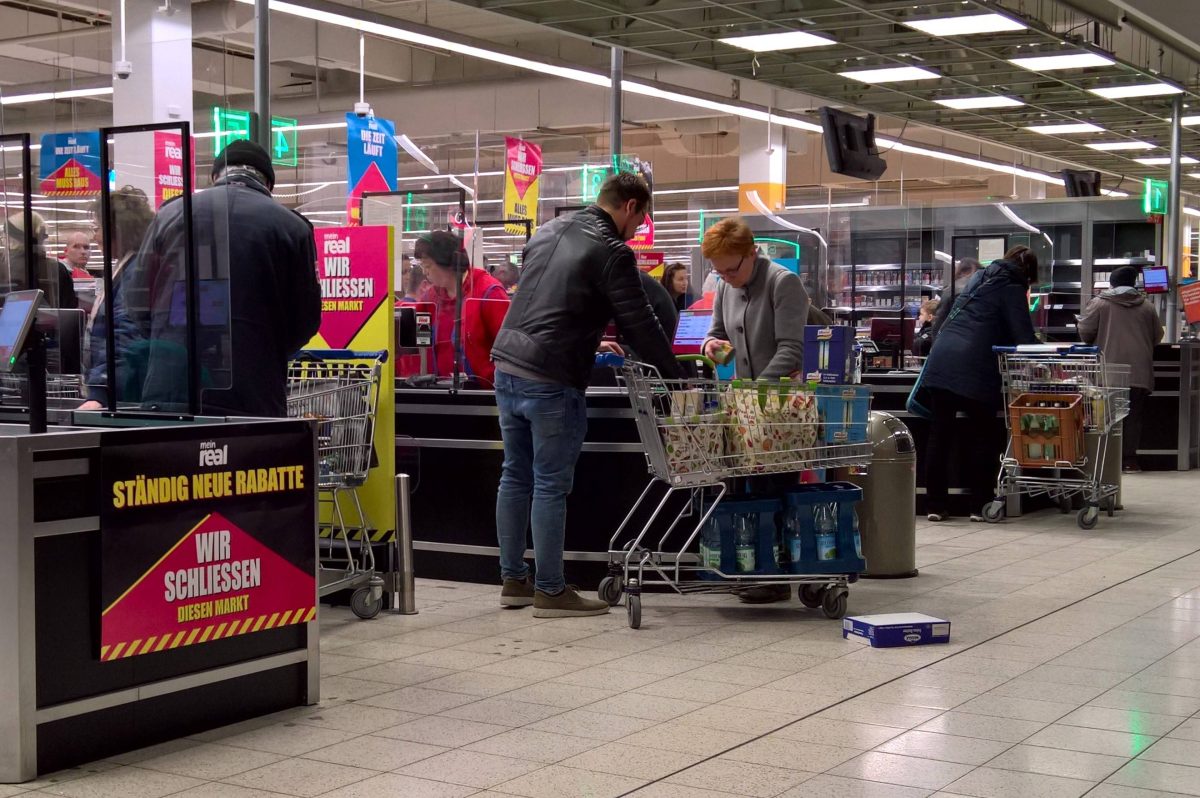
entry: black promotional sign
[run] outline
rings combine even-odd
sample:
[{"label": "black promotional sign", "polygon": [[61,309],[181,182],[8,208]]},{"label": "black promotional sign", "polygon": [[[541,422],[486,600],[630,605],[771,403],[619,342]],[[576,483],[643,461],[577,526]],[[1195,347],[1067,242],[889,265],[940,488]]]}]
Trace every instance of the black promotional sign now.
[{"label": "black promotional sign", "polygon": [[111,661],[309,621],[315,617],[315,493],[314,452],[311,432],[297,425],[287,431],[270,434],[237,434],[222,426],[213,426],[214,437],[182,439],[104,446],[101,450],[102,621],[100,659]]}]

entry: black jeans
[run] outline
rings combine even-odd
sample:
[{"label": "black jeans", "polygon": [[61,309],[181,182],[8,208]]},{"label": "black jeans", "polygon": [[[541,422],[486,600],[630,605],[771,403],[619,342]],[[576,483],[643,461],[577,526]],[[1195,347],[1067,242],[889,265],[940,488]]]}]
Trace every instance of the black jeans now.
[{"label": "black jeans", "polygon": [[[971,512],[980,513],[983,506],[994,498],[996,480],[1003,443],[1002,427],[994,404],[979,402],[942,389],[930,388],[932,416],[931,432],[926,451],[926,489],[928,513],[947,514],[949,509],[949,481],[953,456],[957,448],[957,462],[953,464],[955,473],[963,475],[962,481],[971,493]],[[956,421],[959,411],[967,417],[964,425]]]},{"label": "black jeans", "polygon": [[1130,406],[1128,415],[1123,423],[1122,436],[1122,452],[1123,466],[1137,466],[1137,451],[1140,445],[1145,411],[1151,391],[1133,386],[1130,390]]}]

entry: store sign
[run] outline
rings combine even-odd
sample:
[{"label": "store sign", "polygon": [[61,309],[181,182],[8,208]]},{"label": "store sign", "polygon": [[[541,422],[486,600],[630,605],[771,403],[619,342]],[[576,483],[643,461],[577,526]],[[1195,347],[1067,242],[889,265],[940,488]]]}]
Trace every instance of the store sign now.
[{"label": "store sign", "polygon": [[[214,138],[214,158],[232,141],[241,139],[248,140],[252,138],[254,114],[250,111],[214,106],[212,111]],[[272,138],[271,155],[274,165],[296,166],[298,162],[296,119],[271,116]]]},{"label": "store sign", "polygon": [[[506,137],[505,179],[503,201],[503,220],[524,219],[531,221],[530,234],[536,229],[540,176],[542,169],[542,154],[540,146],[517,138]],[[525,225],[506,225],[505,229],[512,234],[526,233]]]},{"label": "store sign", "polygon": [[652,277],[661,278],[663,272],[663,268],[665,257],[662,252],[643,252],[635,252],[638,269],[647,273]]},{"label": "store sign", "polygon": [[1189,324],[1200,324],[1200,282],[1194,282],[1179,286],[1178,288],[1180,300],[1185,312],[1187,320]]},{"label": "store sign", "polygon": [[581,191],[583,203],[588,204],[594,203],[604,182],[611,173],[611,168],[604,166],[584,165],[581,171]]},{"label": "store sign", "polygon": [[[319,228],[314,232],[318,261],[318,276],[322,294],[322,319],[318,334],[306,345],[306,349],[346,349],[363,352],[385,351],[389,354],[382,368],[381,385],[387,387],[395,385],[396,342],[393,310],[394,272],[394,232],[392,226],[352,226],[339,228]],[[384,389],[378,393],[374,431],[374,449],[379,464],[370,470],[366,483],[359,491],[359,497],[372,527],[371,538],[377,542],[390,539],[395,533],[395,391]],[[326,506],[322,511],[328,521]],[[350,523],[357,521],[351,514]]]},{"label": "store sign", "polygon": [[[182,134],[160,131],[155,131],[154,136],[154,206],[156,210],[164,203],[182,195],[184,186]],[[193,145],[192,150],[192,185],[194,186],[195,167],[195,149]]]},{"label": "store sign", "polygon": [[46,134],[41,137],[39,172],[41,193],[50,196],[98,196],[101,190],[100,161],[100,137],[99,132]]},{"label": "store sign", "polygon": [[653,248],[654,244],[655,229],[653,220],[650,215],[646,215],[643,224],[638,227],[634,237],[627,242],[630,247],[635,250],[645,250]]},{"label": "store sign", "polygon": [[315,509],[315,481],[312,436],[305,430],[284,434],[215,436],[211,439],[106,445],[99,450],[103,495],[100,517],[102,606],[100,660],[113,661],[311,621],[315,616],[315,554],[311,534]]},{"label": "store sign", "polygon": [[362,225],[362,194],[370,192],[385,192],[395,190],[397,185],[398,154],[394,122],[372,116],[360,117],[353,113],[347,113],[348,179],[348,194],[347,217],[351,226]]},{"label": "store sign", "polygon": [[1148,178],[1144,181],[1143,204],[1143,212],[1147,215],[1167,215],[1169,205],[1169,181]]}]

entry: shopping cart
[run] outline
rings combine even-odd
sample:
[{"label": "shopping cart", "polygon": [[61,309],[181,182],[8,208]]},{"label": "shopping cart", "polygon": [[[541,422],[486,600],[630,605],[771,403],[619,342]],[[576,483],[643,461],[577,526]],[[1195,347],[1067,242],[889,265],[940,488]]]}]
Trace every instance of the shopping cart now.
[{"label": "shopping cart", "polygon": [[1063,513],[1070,512],[1074,498],[1081,497],[1084,505],[1077,515],[1078,526],[1086,531],[1096,527],[1102,507],[1110,517],[1115,514],[1119,485],[1104,482],[1104,465],[1113,431],[1129,412],[1129,366],[1105,363],[1098,348],[1073,345],[1037,345],[1016,347],[995,347],[1002,378],[1008,441],[997,481],[996,499],[984,507],[984,519],[995,524],[1003,518],[1008,496],[1045,496],[1056,502]]},{"label": "shopping cart", "polygon": [[[365,483],[373,462],[373,439],[383,365],[387,362],[387,351],[306,350],[289,363],[287,381],[287,416],[316,420],[318,447],[318,501],[327,511],[328,521],[321,521],[329,535],[322,534],[319,552],[320,596],[352,588],[350,608],[360,619],[374,618],[381,610],[384,581],[378,574],[368,532],[372,527],[357,492]],[[358,524],[348,523],[342,501],[350,499]],[[351,541],[357,531],[361,541]]]},{"label": "shopping cart", "polygon": [[[815,400],[802,420],[781,421],[760,432],[761,440],[773,440],[780,445],[749,452],[727,443],[738,439],[742,431],[731,417],[729,384],[710,378],[665,381],[653,366],[610,355],[601,355],[597,363],[617,368],[618,380],[628,391],[651,479],[609,541],[608,574],[600,583],[598,595],[614,607],[624,595],[630,628],[641,627],[641,589],[648,585],[665,586],[681,594],[734,592],[755,585],[799,585],[800,600],[810,608],[820,607],[829,618],[843,618],[847,608],[849,585],[864,567],[852,538],[853,504],[862,492],[846,484],[829,501],[840,509],[843,556],[814,563],[788,559],[779,539],[764,539],[760,528],[756,563],[768,565],[743,572],[730,561],[727,539],[718,543],[725,551],[706,556],[702,538],[700,552],[693,548],[708,524],[713,523],[729,493],[728,479],[863,465],[870,461],[871,447],[866,441],[867,406],[856,416],[831,426],[820,422]],[[748,383],[751,389],[768,397],[784,383]],[[854,395],[869,405],[869,395],[863,386],[853,386]],[[634,533],[635,519],[648,513],[642,528]],[[797,493],[798,502],[812,502],[814,495]],[[813,564],[817,572],[794,572]]]},{"label": "shopping cart", "polygon": [[[82,376],[75,374],[48,374],[46,380],[47,385],[46,396],[48,400],[62,400],[66,401],[77,400],[83,396],[82,385]],[[24,374],[6,374],[0,376],[0,401],[9,398],[24,402],[28,395],[28,376]]]}]

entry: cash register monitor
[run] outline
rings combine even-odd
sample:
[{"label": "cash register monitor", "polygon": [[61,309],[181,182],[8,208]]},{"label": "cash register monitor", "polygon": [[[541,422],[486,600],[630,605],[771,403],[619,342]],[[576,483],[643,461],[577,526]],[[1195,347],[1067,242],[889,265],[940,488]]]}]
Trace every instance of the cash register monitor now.
[{"label": "cash register monitor", "polygon": [[33,326],[38,306],[42,298],[42,291],[37,290],[9,292],[0,313],[0,372],[8,372],[12,370],[22,352],[28,335]]},{"label": "cash register monitor", "polygon": [[1169,292],[1169,271],[1167,267],[1144,267],[1142,271],[1144,287],[1146,294],[1164,294]]},{"label": "cash register monitor", "polygon": [[684,310],[680,312],[673,343],[673,352],[678,355],[696,355],[702,353],[702,347],[711,324],[711,311],[705,310]]},{"label": "cash register monitor", "polygon": [[892,349],[899,349],[906,345],[911,347],[915,332],[915,319],[909,318],[901,319],[897,318],[875,317],[870,320],[870,338],[880,346]]}]

